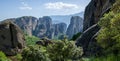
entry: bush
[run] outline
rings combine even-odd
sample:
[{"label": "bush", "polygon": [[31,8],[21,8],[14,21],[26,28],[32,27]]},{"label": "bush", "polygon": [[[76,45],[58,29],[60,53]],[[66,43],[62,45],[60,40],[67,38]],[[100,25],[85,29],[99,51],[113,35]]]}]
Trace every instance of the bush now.
[{"label": "bush", "polygon": [[61,41],[53,41],[52,40],[53,44],[48,44],[48,46],[44,47],[45,46],[38,45],[30,46],[24,49],[22,53],[22,57],[23,57],[22,61],[69,61],[76,60],[80,60],[83,53],[82,48],[78,47],[76,47],[73,43],[73,42],[65,40]]},{"label": "bush", "polygon": [[8,59],[4,53],[0,51],[0,61],[10,61],[12,60]]},{"label": "bush", "polygon": [[47,50],[46,48],[48,55],[49,53],[49,58],[53,61],[57,61],[55,60],[59,61],[63,61],[72,60],[76,60],[80,59],[81,55],[82,57],[83,52],[82,48],[78,47],[75,46],[72,42],[67,40],[62,40],[64,41],[54,41],[54,44],[51,44],[47,46]]},{"label": "bush", "polygon": [[22,61],[50,61],[47,56],[46,51],[47,50],[43,49],[45,48],[37,45],[35,46],[30,46],[24,49],[22,53],[22,57],[23,57]]},{"label": "bush", "polygon": [[20,54],[18,54],[14,57],[19,61],[23,60],[22,59],[22,55]]},{"label": "bush", "polygon": [[81,36],[79,35],[83,34],[80,32],[74,35],[73,36],[71,40],[75,40]]},{"label": "bush", "polygon": [[99,57],[93,57],[88,60],[89,61],[120,61],[120,55],[116,55],[118,56],[112,54],[108,54],[110,55]]}]

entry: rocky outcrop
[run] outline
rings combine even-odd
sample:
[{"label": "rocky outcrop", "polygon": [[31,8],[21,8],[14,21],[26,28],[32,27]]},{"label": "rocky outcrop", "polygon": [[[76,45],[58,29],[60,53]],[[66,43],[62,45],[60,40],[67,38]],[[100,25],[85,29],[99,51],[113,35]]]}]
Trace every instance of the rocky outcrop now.
[{"label": "rocky outcrop", "polygon": [[65,34],[67,26],[65,23],[61,23],[55,24],[52,23],[52,19],[48,16],[44,16],[44,17],[38,19],[34,17],[30,16],[24,16],[22,17],[10,19],[6,19],[12,21],[18,25],[24,32],[25,33],[29,35],[30,36],[34,35],[35,36],[40,37],[38,38],[42,38],[46,37],[51,39],[59,35],[60,34]]},{"label": "rocky outcrop", "polygon": [[24,32],[30,36],[32,36],[34,31],[35,31],[35,27],[36,29],[38,19],[34,17],[30,16],[25,16],[17,18],[16,19],[14,22],[23,30],[24,30]]},{"label": "rocky outcrop", "polygon": [[[96,32],[98,32],[100,28],[96,25],[98,24],[96,24],[92,26],[85,31],[83,33],[80,38],[79,37],[76,41],[76,45],[78,46],[82,46],[84,50],[85,54],[86,55],[88,51],[89,44],[94,34],[95,36]],[[92,43],[92,42],[91,41],[91,43]]]},{"label": "rocky outcrop", "polygon": [[52,24],[52,19],[50,17],[46,16],[44,17],[39,19],[38,23],[34,32],[34,36],[35,35],[41,38],[47,37],[51,39],[52,39],[60,34],[65,34],[66,29],[67,25],[64,23]]},{"label": "rocky outcrop", "polygon": [[[76,41],[76,45],[78,46],[82,46],[84,50],[84,54],[87,55],[91,55],[89,54],[94,55],[99,51],[101,51],[99,49],[101,48],[98,46],[97,45],[95,38],[98,34],[99,29],[100,29],[97,25],[98,22],[103,15],[104,14],[108,12],[109,12],[110,9],[115,0],[91,0],[91,1],[87,7],[86,7],[84,16],[83,31],[84,31],[81,37],[79,37]],[[94,49],[91,49],[92,48]]]},{"label": "rocky outcrop", "polygon": [[98,22],[103,15],[105,13],[109,11],[111,7],[115,0],[91,0],[91,1],[87,7],[86,7],[84,16],[84,20],[83,29],[84,31],[90,27]]},{"label": "rocky outcrop", "polygon": [[22,30],[16,25],[10,21],[4,21],[0,23],[0,50],[2,51],[7,55],[15,55],[22,50],[23,47],[24,49],[25,44],[25,40]]},{"label": "rocky outcrop", "polygon": [[46,38],[45,38],[41,39],[41,40],[36,42],[37,45],[48,46],[49,44],[53,44],[53,43],[50,39]]},{"label": "rocky outcrop", "polygon": [[73,35],[79,32],[82,32],[82,29],[83,27],[81,23],[83,23],[83,19],[81,17],[77,16],[73,16],[71,19],[70,24],[68,27],[66,34],[67,35],[69,39],[71,39]]},{"label": "rocky outcrop", "polygon": [[86,55],[91,56],[100,56],[104,53],[102,53],[103,48],[98,44],[96,38],[99,33],[99,30],[90,40],[86,51]]},{"label": "rocky outcrop", "polygon": [[67,27],[68,26],[64,23],[57,23],[59,24],[55,24],[53,25],[54,31],[54,36],[59,36],[61,34],[65,34]]},{"label": "rocky outcrop", "polygon": [[51,33],[52,23],[52,19],[50,17],[46,16],[42,17],[44,18],[39,18],[38,22],[37,20],[37,25],[34,32],[34,35],[41,38],[46,37],[51,38],[51,35],[52,31]]}]

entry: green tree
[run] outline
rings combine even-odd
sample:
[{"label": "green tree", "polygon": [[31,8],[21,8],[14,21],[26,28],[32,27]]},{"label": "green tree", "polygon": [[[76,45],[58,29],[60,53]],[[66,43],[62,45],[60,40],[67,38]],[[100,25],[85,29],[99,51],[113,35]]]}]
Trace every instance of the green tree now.
[{"label": "green tree", "polygon": [[48,46],[45,47],[40,45],[35,45],[29,46],[23,50],[22,55],[23,59],[22,57],[22,61],[69,61],[76,60],[80,60],[83,53],[83,51],[81,47],[79,47],[75,46],[73,41],[69,41],[66,39],[62,40],[64,41],[52,41],[53,43],[48,45]]},{"label": "green tree", "polygon": [[79,36],[83,33],[79,32],[77,34],[73,35],[72,39],[70,40],[75,40],[79,37],[81,37]]},{"label": "green tree", "polygon": [[98,44],[99,42],[100,46],[102,46],[104,49],[104,53],[107,54],[113,54],[117,55],[120,54],[120,0],[116,0],[116,2],[113,6],[111,10],[108,14],[105,14],[103,18],[102,17],[99,23],[98,23],[101,27],[100,33],[99,34],[97,38],[96,37]]},{"label": "green tree", "polygon": [[67,39],[62,40],[64,41],[55,41],[54,44],[48,45],[47,48],[47,53],[49,54],[49,58],[53,61],[65,61],[72,60],[70,61],[80,59],[81,55],[82,57],[83,52],[81,47],[78,47],[73,44],[75,43],[71,43],[73,42],[67,40]]}]

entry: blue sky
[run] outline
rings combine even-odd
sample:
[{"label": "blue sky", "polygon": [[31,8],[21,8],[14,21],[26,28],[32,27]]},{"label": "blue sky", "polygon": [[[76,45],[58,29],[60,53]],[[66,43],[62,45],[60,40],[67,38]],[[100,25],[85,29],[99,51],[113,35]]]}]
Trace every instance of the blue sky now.
[{"label": "blue sky", "polygon": [[0,8],[1,6],[0,13],[0,20],[6,19],[9,18],[14,18],[24,16],[34,16],[38,18],[39,17],[43,16],[58,15],[65,15],[77,13],[83,11],[84,11],[84,9],[88,3],[91,1],[89,0],[0,0]]}]

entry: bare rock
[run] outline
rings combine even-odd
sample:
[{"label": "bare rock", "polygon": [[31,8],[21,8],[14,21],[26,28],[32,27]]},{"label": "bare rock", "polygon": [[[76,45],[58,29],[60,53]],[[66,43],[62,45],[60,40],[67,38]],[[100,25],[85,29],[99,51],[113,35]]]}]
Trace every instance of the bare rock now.
[{"label": "bare rock", "polygon": [[10,21],[4,21],[0,23],[0,50],[2,51],[7,55],[15,55],[22,50],[23,47],[24,49],[25,43],[25,39],[23,33],[19,27],[12,22]]}]

